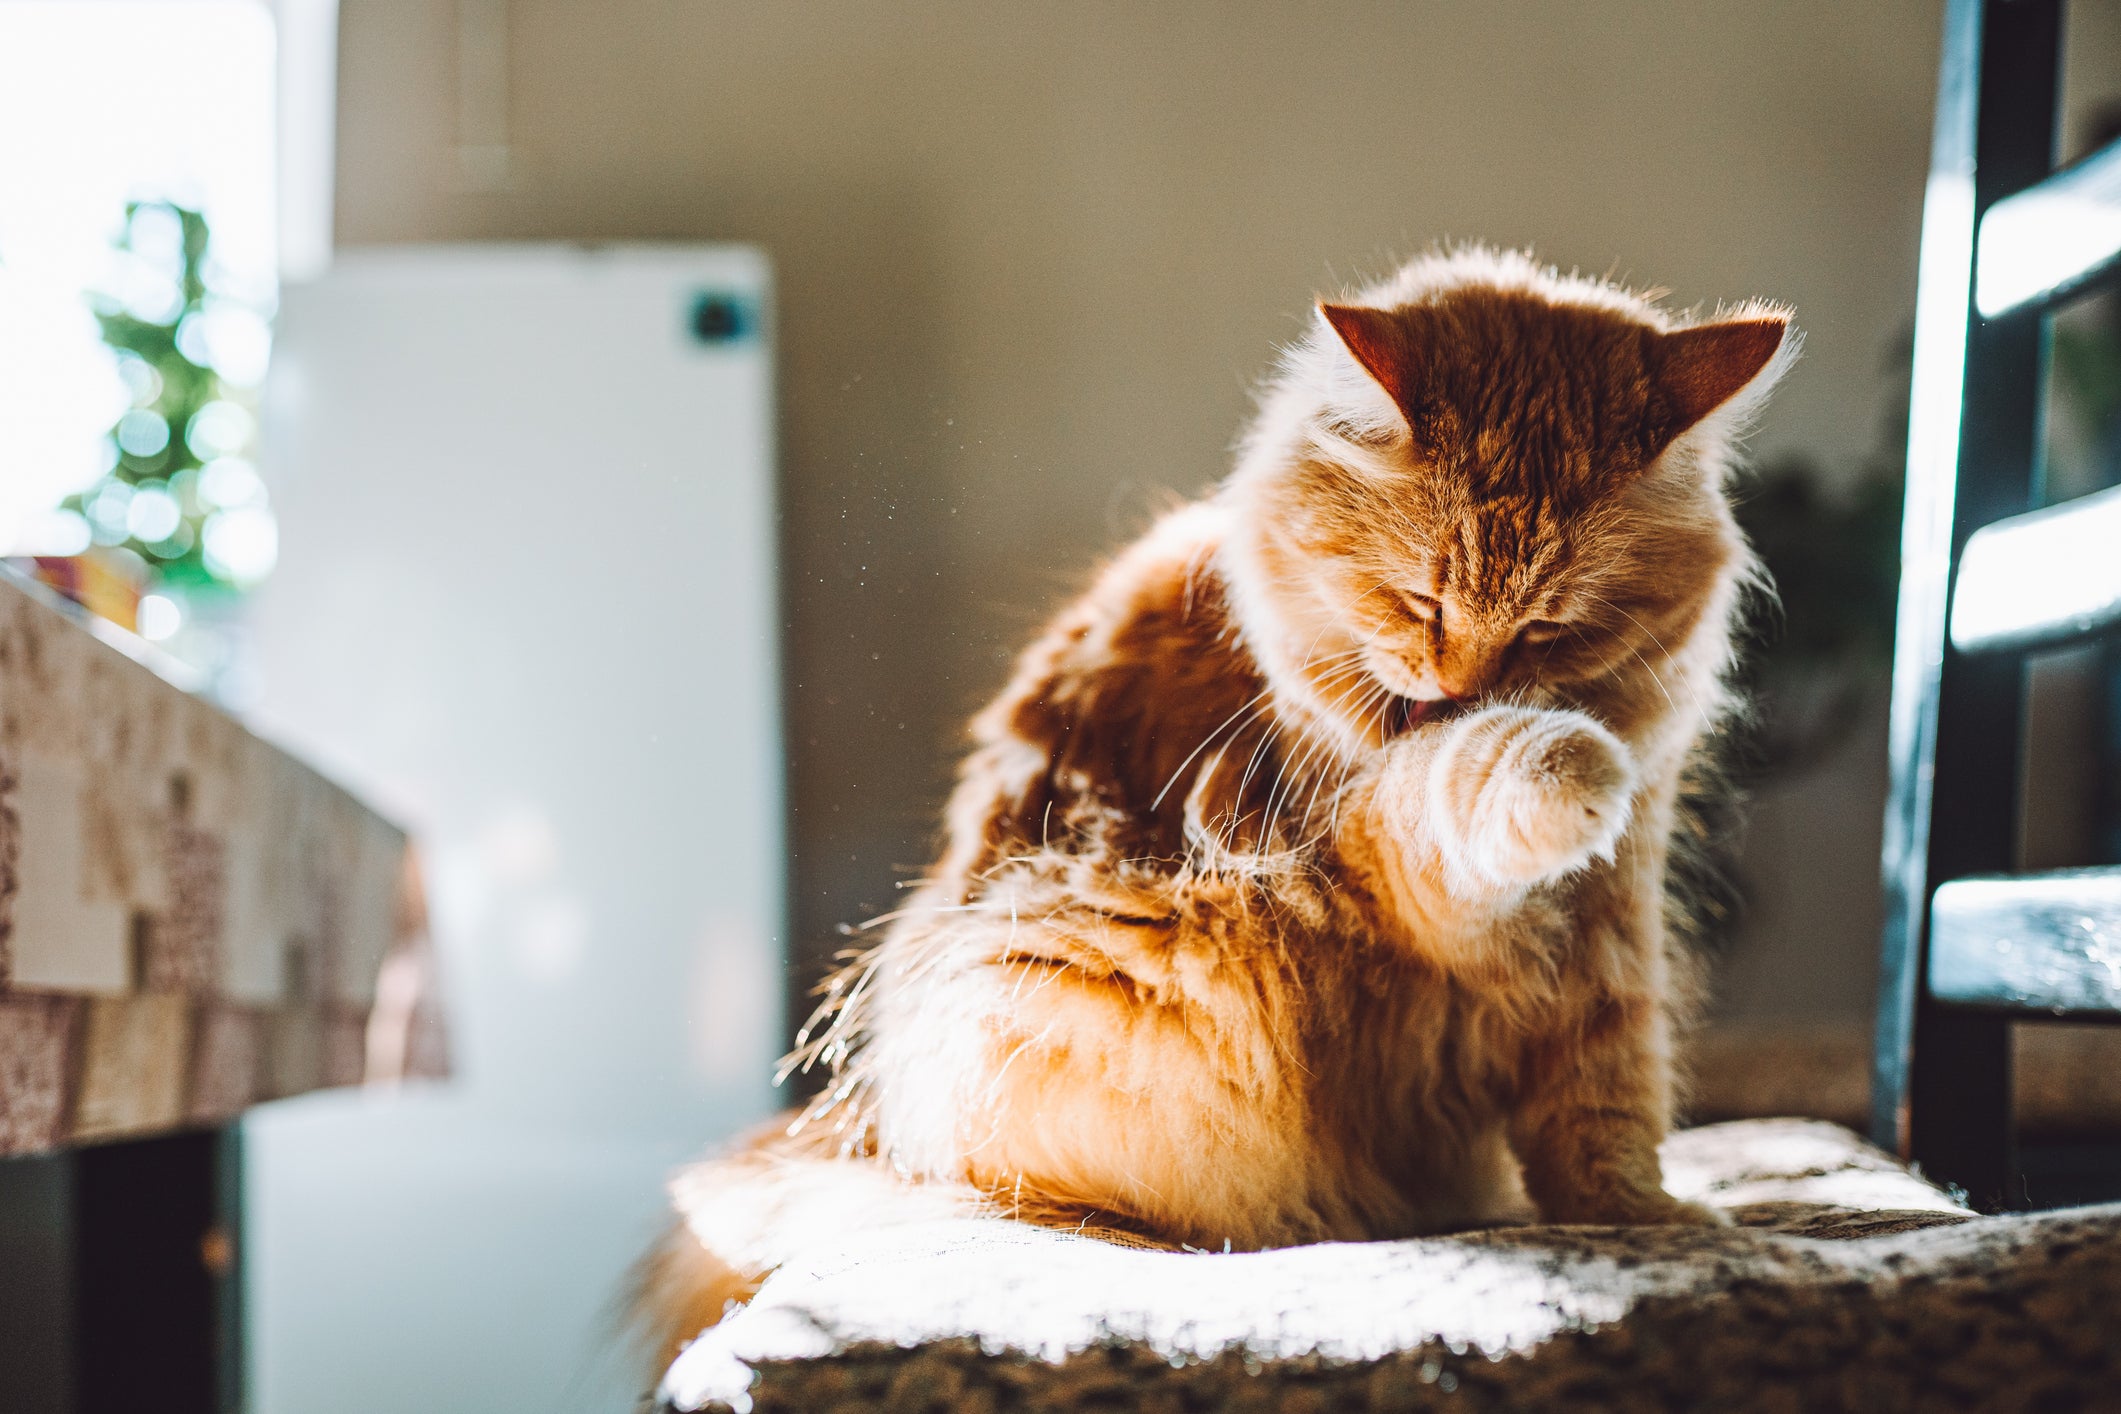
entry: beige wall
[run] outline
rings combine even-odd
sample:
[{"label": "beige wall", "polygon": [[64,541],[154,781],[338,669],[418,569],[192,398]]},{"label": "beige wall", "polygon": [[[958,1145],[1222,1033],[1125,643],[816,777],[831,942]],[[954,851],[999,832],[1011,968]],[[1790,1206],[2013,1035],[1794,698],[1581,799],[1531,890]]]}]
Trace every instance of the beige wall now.
[{"label": "beige wall", "polygon": [[[1254,381],[1318,292],[1442,236],[1530,244],[1550,259],[1668,286],[1681,303],[1763,294],[1793,302],[1809,345],[1758,440],[1850,463],[1876,438],[1887,346],[1909,317],[1939,18],[1935,0],[1656,3],[1046,4],[520,0],[507,6],[505,135],[516,167],[513,191],[475,192],[460,179],[458,7],[449,0],[343,0],[337,228],[341,243],[513,237],[729,239],[763,244],[779,267],[799,941],[826,948],[832,925],[890,905],[894,881],[921,863],[961,713],[998,683],[1009,649],[1096,554],[1130,533],[1171,488],[1193,490],[1220,473]],[[1802,869],[1805,907],[1736,972],[1760,1010],[1804,1009],[1866,985],[1875,935],[1876,749],[1865,747],[1828,833],[1780,824],[1767,835],[1829,844]],[[1836,970],[1801,965],[1810,991],[1777,995],[1790,948]]]}]

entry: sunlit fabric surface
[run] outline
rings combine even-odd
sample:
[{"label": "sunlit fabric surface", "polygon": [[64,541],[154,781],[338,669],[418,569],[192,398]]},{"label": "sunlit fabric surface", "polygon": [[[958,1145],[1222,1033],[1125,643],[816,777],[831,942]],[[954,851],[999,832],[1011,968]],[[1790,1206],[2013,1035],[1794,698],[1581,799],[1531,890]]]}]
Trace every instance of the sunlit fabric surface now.
[{"label": "sunlit fabric surface", "polygon": [[660,1394],[670,1409],[1217,1409],[1786,1408],[2081,1407],[2121,1378],[2121,1347],[2110,1314],[2121,1295],[2121,1205],[2026,1217],[1977,1218],[1846,1131],[1825,1123],[1774,1119],[1709,1126],[1674,1136],[1664,1153],[1673,1193],[1727,1207],[1740,1225],[1727,1230],[1525,1227],[1401,1242],[1327,1245],[1251,1254],[1149,1252],[997,1220],[961,1220],[884,1230],[782,1269],[749,1307],[693,1343],[670,1370]]}]

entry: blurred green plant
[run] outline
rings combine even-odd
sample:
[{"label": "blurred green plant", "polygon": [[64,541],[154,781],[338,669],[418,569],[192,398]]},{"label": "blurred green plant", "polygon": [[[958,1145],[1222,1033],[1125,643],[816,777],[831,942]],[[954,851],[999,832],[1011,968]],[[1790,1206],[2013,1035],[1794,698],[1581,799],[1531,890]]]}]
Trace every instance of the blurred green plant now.
[{"label": "blurred green plant", "polygon": [[[1816,458],[1793,453],[1765,461],[1740,494],[1737,516],[1772,580],[1774,593],[1754,614],[1742,672],[1755,707],[1752,741],[1753,774],[1767,778],[1817,764],[1836,749],[1889,680],[1897,598],[1912,340],[1898,341],[1886,360],[1888,413],[1875,451],[1847,473],[1832,476]],[[2064,499],[2121,480],[2121,313],[2111,304],[2085,309],[2079,318],[2055,319],[2052,329],[2052,397],[2043,457],[2047,499]]]},{"label": "blurred green plant", "polygon": [[1889,664],[1898,576],[1898,547],[1902,510],[1901,478],[1874,467],[1839,494],[1827,490],[1824,477],[1807,458],[1793,457],[1768,462],[1738,512],[1777,588],[1779,602],[1763,656],[1777,674],[1868,666],[1881,671]]},{"label": "blurred green plant", "polygon": [[1912,336],[1898,340],[1887,356],[1887,411],[1876,448],[1852,469],[1836,476],[1810,454],[1788,453],[1764,461],[1740,492],[1737,517],[1767,572],[1773,591],[1754,606],[1741,672],[1754,707],[1746,774],[1764,779],[1813,766],[1836,751],[1889,680],[1897,600],[1907,421],[1907,388]]},{"label": "blurred green plant", "polygon": [[2057,319],[2052,326],[2051,367],[2055,378],[2063,385],[2075,421],[2093,438],[2121,424],[2121,331],[2111,323],[2071,322]]},{"label": "blurred green plant", "polygon": [[[204,593],[244,587],[269,569],[276,546],[265,489],[248,457],[255,435],[255,380],[262,370],[265,324],[256,309],[214,289],[211,237],[203,214],[171,201],[130,202],[117,250],[120,288],[93,297],[94,313],[131,399],[109,433],[110,467],[102,477],[62,504],[85,519],[93,542],[122,558],[137,557],[147,587]],[[239,365],[247,382],[229,375]]]}]

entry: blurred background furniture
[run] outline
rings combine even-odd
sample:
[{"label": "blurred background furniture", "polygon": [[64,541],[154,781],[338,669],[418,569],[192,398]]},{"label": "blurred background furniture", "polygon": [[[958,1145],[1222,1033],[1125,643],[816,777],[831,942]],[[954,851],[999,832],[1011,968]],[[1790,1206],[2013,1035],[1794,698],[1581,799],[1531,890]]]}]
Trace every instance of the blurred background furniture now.
[{"label": "blurred background furniture", "polygon": [[153,670],[154,650],[0,568],[0,1274],[0,1409],[99,1411],[138,1407],[148,1379],[156,1408],[197,1412],[236,1407],[240,1396],[240,1149],[232,1126],[251,1105],[322,1088],[446,1073],[446,1059],[417,879],[405,834],[352,795]]},{"label": "blurred background furniture", "polygon": [[1988,1209],[2024,1206],[2029,1196],[2014,1153],[2011,1022],[2030,1020],[2121,1020],[2121,868],[2019,873],[2023,812],[2043,809],[2025,784],[2026,657],[2121,627],[2121,490],[2043,508],[2043,417],[2050,313],[2121,273],[2121,140],[2055,172],[2063,32],[2061,0],[1952,0],[1947,9],[1918,291],[1884,875],[1887,910],[1871,1104],[1873,1137]]},{"label": "blurred background furniture", "polygon": [[613,1325],[627,1270],[667,1220],[663,1183],[676,1164],[767,1112],[780,1036],[785,911],[771,287],[763,255],[729,245],[472,245],[348,252],[317,282],[286,287],[262,414],[261,462],[281,524],[281,563],[246,608],[258,721],[398,813],[420,833],[450,985],[457,1083],[380,1106],[351,1096],[272,1108],[247,1125],[252,1372],[261,1411],[625,1409],[641,1394],[641,1373]]}]

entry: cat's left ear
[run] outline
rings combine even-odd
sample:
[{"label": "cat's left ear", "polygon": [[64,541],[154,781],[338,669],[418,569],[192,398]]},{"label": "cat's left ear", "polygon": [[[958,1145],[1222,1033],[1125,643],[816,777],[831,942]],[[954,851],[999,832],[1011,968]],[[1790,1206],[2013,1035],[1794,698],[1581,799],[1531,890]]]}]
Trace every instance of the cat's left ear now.
[{"label": "cat's left ear", "polygon": [[1729,321],[1652,336],[1646,359],[1649,373],[1657,394],[1654,437],[1661,447],[1740,396],[1775,365],[1789,332],[1788,316],[1777,314]]}]

